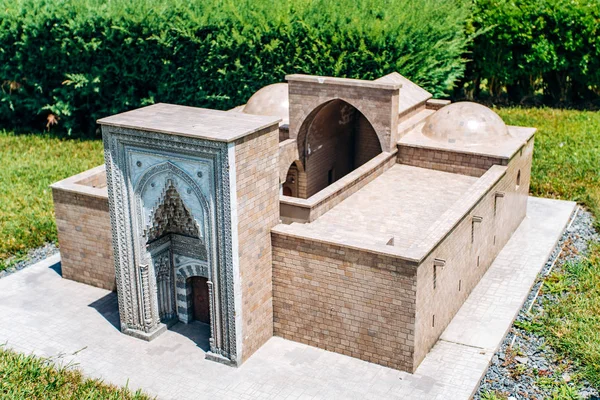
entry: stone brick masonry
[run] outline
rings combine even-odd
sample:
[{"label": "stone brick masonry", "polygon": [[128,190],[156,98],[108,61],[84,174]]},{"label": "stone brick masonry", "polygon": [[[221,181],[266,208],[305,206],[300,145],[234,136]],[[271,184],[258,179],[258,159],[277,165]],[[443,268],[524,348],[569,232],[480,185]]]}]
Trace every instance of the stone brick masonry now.
[{"label": "stone brick masonry", "polygon": [[273,271],[274,323],[275,335],[394,368],[413,371],[413,354],[416,278],[416,266],[394,258],[303,239],[288,237],[273,232]]},{"label": "stone brick masonry", "polygon": [[53,188],[53,195],[61,256],[62,277],[109,290],[115,290],[115,276],[110,221],[108,207],[108,201],[106,197],[92,197],[88,195],[75,193],[58,188]]},{"label": "stone brick masonry", "polygon": [[278,130],[260,131],[235,142],[236,182],[238,222],[238,241],[242,294],[242,306],[243,362],[273,335],[272,286],[272,261],[270,229],[279,222],[278,159]]}]

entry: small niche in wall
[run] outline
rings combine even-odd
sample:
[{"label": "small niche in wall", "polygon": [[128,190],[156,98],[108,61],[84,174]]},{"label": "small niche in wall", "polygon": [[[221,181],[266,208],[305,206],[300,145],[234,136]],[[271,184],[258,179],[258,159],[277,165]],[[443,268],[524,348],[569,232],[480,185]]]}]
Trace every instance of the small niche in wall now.
[{"label": "small niche in wall", "polygon": [[435,290],[437,286],[437,278],[438,268],[442,268],[443,269],[445,265],[445,260],[438,259],[434,259],[433,272],[433,289]]},{"label": "small niche in wall", "polygon": [[335,180],[335,169],[333,168],[328,171],[328,185],[332,184]]},{"label": "small niche in wall", "polygon": [[432,327],[435,327],[435,315],[433,315],[432,318]]},{"label": "small niche in wall", "polygon": [[518,189],[521,183],[521,170],[518,170],[517,176],[516,179],[516,188]]},{"label": "small niche in wall", "polygon": [[495,217],[498,211],[499,204],[500,200],[504,198],[505,194],[504,192],[496,192],[494,198],[494,217]]},{"label": "small niche in wall", "polygon": [[476,226],[482,222],[483,218],[479,216],[474,216],[472,217],[471,236],[471,243],[473,244],[475,240],[476,232]]},{"label": "small niche in wall", "polygon": [[462,280],[459,280],[458,285],[458,290],[460,293],[462,286]]},{"label": "small niche in wall", "polygon": [[480,256],[477,256],[477,267],[481,266],[480,265]]}]

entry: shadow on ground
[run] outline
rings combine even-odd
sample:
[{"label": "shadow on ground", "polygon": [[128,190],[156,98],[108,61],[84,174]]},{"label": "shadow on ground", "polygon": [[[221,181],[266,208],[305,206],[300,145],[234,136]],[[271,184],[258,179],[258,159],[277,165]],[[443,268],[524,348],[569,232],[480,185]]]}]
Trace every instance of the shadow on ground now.
[{"label": "shadow on ground", "polygon": [[88,305],[88,306],[93,308],[99,313],[112,325],[118,330],[120,331],[120,320],[119,315],[117,294],[114,292],[112,292],[99,299]]},{"label": "shadow on ground", "polygon": [[[168,329],[181,335],[192,341],[201,349],[206,352],[210,349],[209,341],[210,335],[210,325],[193,320],[190,324],[186,324],[179,322]],[[88,305],[93,308],[107,320],[116,329],[120,331],[120,320],[119,315],[117,294],[112,292]]]},{"label": "shadow on ground", "polygon": [[62,277],[62,269],[61,264],[62,263],[58,262],[53,265],[49,266],[49,269],[53,270],[55,272],[60,276]]}]

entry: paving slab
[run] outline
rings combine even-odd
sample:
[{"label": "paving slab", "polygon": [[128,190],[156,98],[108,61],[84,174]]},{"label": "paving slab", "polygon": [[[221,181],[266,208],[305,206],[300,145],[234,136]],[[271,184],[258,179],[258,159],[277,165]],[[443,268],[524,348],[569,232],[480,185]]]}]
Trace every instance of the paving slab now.
[{"label": "paving slab", "polygon": [[497,348],[569,220],[576,205],[571,202],[530,198],[527,216],[415,373],[411,374],[275,337],[271,339],[238,369],[205,360],[205,347],[200,325],[178,325],[150,343],[119,333],[116,294],[61,278],[58,255],[0,280],[0,342],[18,351],[53,358],[56,362],[76,364],[87,375],[135,389],[140,388],[161,399],[332,399],[467,399],[472,395]]}]

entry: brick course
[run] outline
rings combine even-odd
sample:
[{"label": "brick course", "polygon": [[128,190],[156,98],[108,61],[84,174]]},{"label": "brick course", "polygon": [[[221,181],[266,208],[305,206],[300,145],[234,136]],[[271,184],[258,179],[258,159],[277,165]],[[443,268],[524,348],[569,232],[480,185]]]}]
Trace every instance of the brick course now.
[{"label": "brick course", "polygon": [[276,335],[292,340],[390,367],[405,370],[413,370],[413,355],[416,273],[415,266],[397,258],[384,256],[309,240],[290,237],[273,232],[273,284],[274,330]]},{"label": "brick course", "polygon": [[279,134],[277,129],[269,131],[260,131],[235,142],[235,155],[238,231],[239,264],[240,268],[242,296],[242,358],[243,362],[273,335],[272,284],[272,258],[270,229],[279,222],[279,186],[278,149]]},{"label": "brick course", "polygon": [[101,198],[75,193],[53,187],[53,195],[58,236],[61,256],[62,277],[109,290],[116,290],[111,230],[107,198]]},{"label": "brick course", "polygon": [[507,160],[498,157],[486,156],[474,154],[460,153],[448,150],[414,147],[401,144],[398,147],[398,162],[402,164],[443,171],[461,174],[478,177],[482,175],[493,165],[506,165]]},{"label": "brick course", "polygon": [[[417,313],[415,351],[415,366],[420,363],[437,340],[453,317],[526,215],[531,163],[531,153],[533,149],[533,138],[509,162],[505,176],[489,190],[456,227],[422,262],[418,270],[416,307]],[[445,260],[445,266],[436,273],[436,289],[433,288],[434,259]],[[517,171],[521,171],[521,185],[516,186]],[[482,217],[481,222],[473,222],[473,217]],[[504,197],[495,197],[498,192],[504,193]],[[432,323],[435,314],[435,327]]]}]

